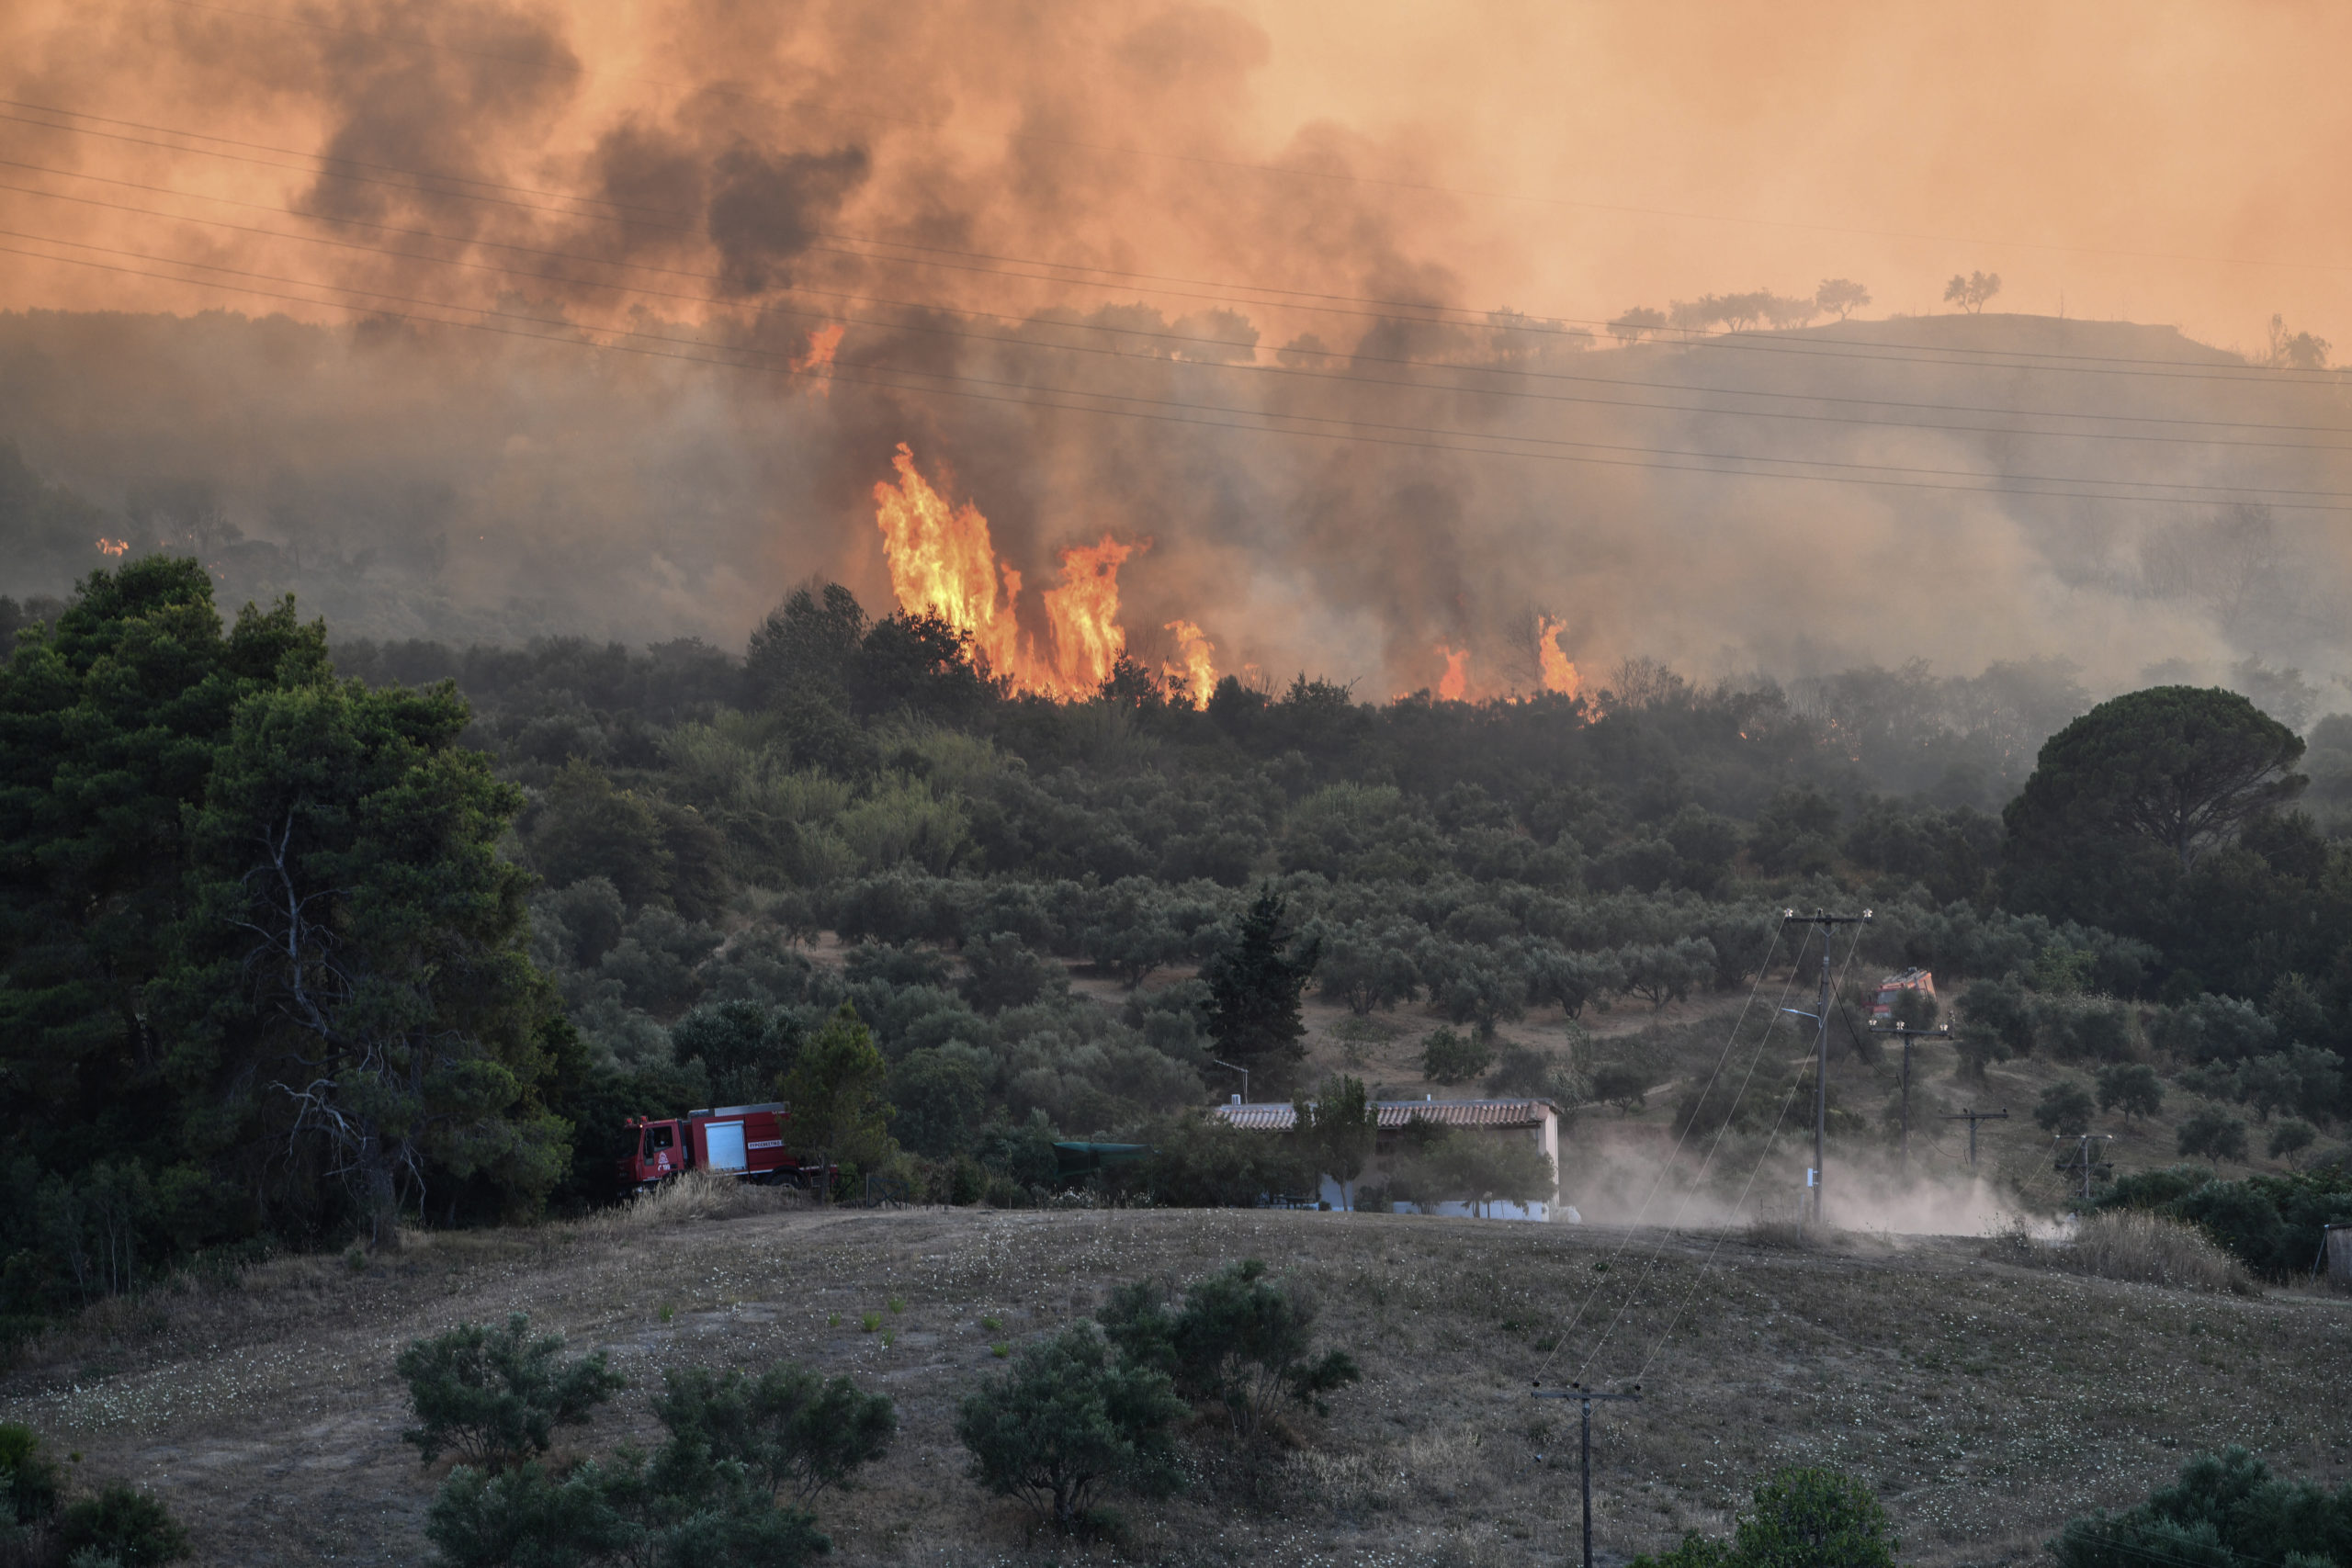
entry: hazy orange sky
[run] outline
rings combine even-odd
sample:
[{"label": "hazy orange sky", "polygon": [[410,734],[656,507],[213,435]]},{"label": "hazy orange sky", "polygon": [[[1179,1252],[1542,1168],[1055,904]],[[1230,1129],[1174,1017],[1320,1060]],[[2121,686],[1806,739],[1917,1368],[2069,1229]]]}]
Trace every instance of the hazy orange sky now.
[{"label": "hazy orange sky", "polygon": [[[1589,318],[1679,296],[1762,286],[1796,293],[1834,274],[1869,285],[1875,313],[1934,311],[1953,270],[1999,271],[2008,309],[2175,323],[2207,342],[2255,345],[2272,314],[2352,344],[2352,245],[2335,175],[2352,157],[2352,7],[2324,5],[1442,5],[1344,0],[1206,6],[839,5],[787,9],[697,4],[563,6],[18,0],[0,19],[8,97],[288,149],[319,149],[354,96],[391,92],[424,61],[480,68],[460,146],[413,150],[532,188],[576,189],[579,160],[619,119],[677,113],[701,85],[801,124],[812,145],[857,142],[872,149],[875,177],[847,212],[872,230],[944,178],[1057,180],[1067,186],[1056,223],[1013,213],[992,240],[1032,254],[1316,288],[1366,276],[1317,254],[1315,232],[1267,233],[1269,208],[1321,206],[1344,187],[1355,209],[1385,214],[1414,265],[1450,272],[1456,303]],[[300,174],[0,122],[6,157],[271,204],[300,193]],[[234,297],[9,256],[0,258],[0,306],[183,308]],[[0,192],[7,228],[154,250],[252,253],[252,241]],[[513,65],[550,36],[573,51],[580,73]],[[1363,185],[1249,172],[1233,162],[1343,168]],[[5,182],[93,195],[90,186],[17,170]],[[297,250],[293,269],[312,276],[334,259]]]},{"label": "hazy orange sky", "polygon": [[[2352,6],[1447,5],[1390,0],[1242,0],[1232,6],[699,0],[16,0],[0,26],[0,310],[282,312],[337,325],[370,310],[476,330],[314,338],[214,328],[24,321],[10,438],[48,472],[116,506],[150,477],[200,483],[256,536],[305,517],[360,547],[387,530],[420,540],[418,578],[492,628],[594,624],[649,637],[685,625],[732,645],[789,583],[819,571],[886,602],[872,492],[903,440],[950,502],[985,511],[1006,562],[1041,585],[1069,547],[1149,539],[1119,580],[1137,637],[1199,622],[1228,667],[1329,670],[1383,692],[1430,682],[1467,647],[1475,690],[1533,679],[1539,625],[1587,664],[1645,653],[1718,671],[1932,657],[1962,668],[2044,651],[2125,682],[2168,661],[2293,660],[2352,679],[2334,606],[2352,575],[2342,376],[2211,374],[2209,345],[2263,354],[2272,317],[2352,350],[2352,235],[2337,171],[2352,164]],[[1502,307],[1577,327],[1713,293],[1804,296],[1833,276],[1871,291],[1859,316],[1893,357],[1528,334],[1487,320]],[[1824,613],[1927,571],[1966,617],[1887,626]],[[1984,271],[2004,281],[1985,321],[1881,326],[1884,317],[1943,313],[1946,279]],[[2253,560],[2286,606],[2254,614],[2201,586]],[[811,332],[838,339],[837,381],[806,379]],[[1920,344],[1982,328],[2007,361]],[[391,477],[441,502],[379,513]],[[576,333],[633,355],[544,348]],[[2230,507],[2267,518],[2251,556]]]}]

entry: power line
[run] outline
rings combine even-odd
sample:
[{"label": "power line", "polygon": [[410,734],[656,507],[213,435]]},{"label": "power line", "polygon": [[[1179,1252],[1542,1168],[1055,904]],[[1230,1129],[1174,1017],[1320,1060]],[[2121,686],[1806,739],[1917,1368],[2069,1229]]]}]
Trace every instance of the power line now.
[{"label": "power line", "polygon": [[[1945,483],[1937,478],[1976,479],[1965,470],[1905,469],[1861,464],[1582,442],[1238,408],[1080,389],[1058,388],[900,366],[854,363],[847,367],[953,385],[927,387],[845,377],[838,361],[832,367],[797,372],[812,378],[899,391],[1276,435],[1300,436],[1392,447],[1662,471],[1973,494],[2010,494],[2044,499],[2209,506],[2228,496],[2307,494],[2352,502],[2352,495],[2032,475],[1989,475],[2020,483]],[[296,294],[2,245],[0,253],[199,288],[348,311],[379,319],[400,320],[738,369],[779,373],[775,367],[583,338],[577,322],[260,274],[37,236],[36,240],[190,268],[252,276],[312,289],[524,321],[560,330],[538,333]],[[771,358],[786,357],[776,351],[719,345],[628,329],[611,329],[616,336],[648,338]],[[1147,405],[1141,410],[1049,401],[1047,398],[958,389],[965,385]],[[2052,484],[2214,491],[2218,496],[2188,496],[2024,487]],[[2277,510],[2333,512],[2340,509],[2330,502],[2280,500],[2267,502]],[[1717,468],[1710,462],[1856,470],[1833,473],[1788,472],[1766,467]],[[1487,444],[1475,446],[1438,439],[1403,439],[1404,435],[1458,436]],[[1337,429],[1295,429],[1245,420],[1343,427]],[[1197,417],[1210,412],[1237,415],[1238,420]],[[1191,411],[1185,413],[1154,413],[1154,407]],[[1526,450],[1530,446],[1577,448],[1571,451]],[[1592,451],[1640,456],[1598,457]]]},{"label": "power line", "polygon": [[[1736,1042],[1736,1037],[1761,987],[1786,926],[1785,918],[1774,924],[1766,953],[1756,970],[1749,992],[1726,1035],[1725,1043],[1701,1092],[1701,1104],[1716,1081]],[[1696,1122],[1695,1119],[1679,1133],[1668,1159],[1661,1164],[1648,1191],[1635,1210],[1632,1224],[1607,1262],[1614,1263],[1631,1245],[1641,1218],[1657,1194],[1671,1166]],[[1535,1378],[1539,1382],[1570,1333],[1577,1327],[1600,1289],[1600,1282],[1597,1278],[1577,1310],[1554,1337],[1552,1346],[1536,1370]],[[1796,957],[1802,959],[1802,945]]]},{"label": "power line", "polygon": [[[1802,942],[1781,995],[1781,1004],[1760,1035],[1741,1085],[1725,1111],[1708,1153],[1686,1187],[1682,1200],[1665,1230],[1670,1231],[1679,1227],[1736,1119],[1739,1101],[1745,1098],[1748,1084],[1752,1082],[1779,1017],[1787,1011],[1785,1004],[1802,972],[1801,962],[1809,943],[1809,938]],[[1662,1231],[1657,1243],[1629,1292],[1600,1337],[1587,1353],[1577,1372],[1579,1382],[1584,1378],[1645,1285],[1649,1277],[1667,1250],[1667,1235]],[[1801,1079],[1793,1079],[1785,1094],[1772,1131],[1750,1172],[1733,1208],[1734,1215],[1744,1205],[1747,1194],[1771,1152],[1772,1142]],[[1822,962],[1826,970],[1829,961],[1832,933],[1826,925],[1822,931],[1825,945]],[[1793,918],[1792,911],[1783,910],[1782,926]],[[1642,1373],[1645,1373],[1650,1360],[1655,1355],[1655,1348],[1643,1364]],[[1851,964],[1852,953],[1850,950],[1847,966]],[[1712,1247],[1707,1255],[1710,1261],[1713,1253]],[[1860,937],[1858,931],[1855,943],[1858,949]],[[1695,1276],[1691,1290],[1696,1288]]]},{"label": "power line", "polygon": [[[1158,286],[1145,292],[1228,305],[1273,306],[1391,321],[1400,310],[1424,313],[1411,319],[1464,327],[1493,327],[1486,314],[1469,307],[1329,293],[1241,282],[1217,282],[812,230],[810,237],[834,244],[808,244],[806,251],[904,265],[922,265],[1073,287],[1110,287],[1083,279],[1029,273],[1009,273],[977,262],[1040,267],[1160,285],[1178,283],[1226,291],[1218,295],[1199,295]],[[2094,367],[2109,365],[2145,367],[2154,379],[2271,380],[2274,384],[2334,387],[2340,378],[2331,372],[2267,367],[2186,370],[2177,359],[2070,354],[2020,349],[1984,349],[1921,343],[1846,344],[1736,330],[1717,334],[1690,333],[1675,341],[1679,346],[1909,363],[1908,353],[1981,357],[1924,361],[1951,367],[2112,374]],[[381,186],[405,192],[500,205],[560,217],[605,221],[707,238],[698,223],[656,223],[606,213],[584,212],[322,168],[299,167],[201,147],[191,147],[2,113],[5,119],[73,135],[95,136],[182,153],[216,157],[319,177]],[[213,137],[208,133],[87,115],[80,111],[0,98],[0,106],[25,107],[40,113],[93,119],[162,135],[214,141],[317,162],[339,161],[327,154]],[[1585,328],[1620,326],[1614,321],[1562,315],[1518,321],[1512,330],[1539,334],[1590,336]],[[525,194],[550,193],[432,171],[352,161],[359,166],[405,175],[412,180],[443,180]],[[838,245],[887,246],[924,254],[895,255],[871,250],[841,250]],[[551,199],[606,205],[603,197],[552,192]],[[1235,291],[1279,295],[1282,300],[1242,300],[1230,298]],[[1445,316],[1472,318],[1446,322]]]},{"label": "power line", "polygon": [[[2352,271],[2342,264],[2207,255],[1880,229],[1525,194],[1212,156],[1091,141],[1023,131],[1000,131],[1003,140],[1287,178],[1711,223],[2061,254],[2305,271]],[[775,107],[797,107],[772,97],[715,85],[690,85],[610,72],[542,58],[527,59],[271,13],[256,12],[198,0],[162,0],[186,8],[286,26],[291,25],[529,68],[626,82],[683,93],[707,93]],[[946,123],[885,115],[867,110],[829,107],[828,113],[923,130],[945,130]]]},{"label": "power line", "polygon": [[[764,313],[990,344],[1038,352],[1077,354],[1272,378],[1379,387],[1419,392],[1626,409],[1631,411],[1712,418],[1740,418],[2064,440],[2088,440],[2307,451],[2352,451],[2352,445],[2105,431],[2050,430],[1763,409],[1714,408],[1501,387],[1469,386],[1213,359],[1174,361],[1162,355],[946,326],[931,321],[875,321],[831,310],[797,310],[771,302],[757,307]],[[187,223],[436,266],[532,280],[569,288],[586,288],[705,305],[729,303],[711,294],[673,290],[421,253],[179,213],[0,182],[2,191],[173,222]],[[1521,370],[1505,367],[1447,364],[1411,358],[1335,353],[1329,358],[1513,378],[1524,377],[1707,395],[1937,410],[1950,405],[1755,390]],[[1027,328],[1080,331],[1111,336],[1249,349],[1250,343],[1102,323],[1054,321],[923,301],[787,285],[783,291],[830,299],[1010,322]],[[2012,411],[1962,406],[1950,412],[2012,412],[2049,418],[2234,428],[2337,430],[2330,426],[2286,426],[2043,411]],[[553,261],[626,268],[640,265],[542,248],[500,245]],[[473,242],[432,231],[370,223],[363,226],[458,245]],[[719,276],[678,268],[650,267],[643,269],[717,283]],[[61,245],[81,243],[38,235]]]},{"label": "power line", "polygon": [[[1724,1240],[1724,1234],[1717,1234],[1667,1325],[1651,1346],[1635,1375],[1637,1381],[1645,1375],[1688,1308]],[[1792,1078],[1762,1150],[1749,1173],[1733,1207],[1735,1215],[1744,1206],[1756,1179],[1770,1158],[1787,1111],[1802,1082]],[[1838,971],[1835,984],[1841,989],[1858,954],[1862,932],[1858,925],[1848,958]],[[1824,928],[1825,949],[1829,942],[1829,931]]]}]

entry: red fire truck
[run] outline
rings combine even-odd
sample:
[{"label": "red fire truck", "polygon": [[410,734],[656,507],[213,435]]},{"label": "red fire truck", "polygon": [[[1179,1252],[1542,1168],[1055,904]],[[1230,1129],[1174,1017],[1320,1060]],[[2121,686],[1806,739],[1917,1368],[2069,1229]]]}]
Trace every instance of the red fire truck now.
[{"label": "red fire truck", "polygon": [[1915,967],[1881,979],[1874,996],[1871,1010],[1871,1019],[1873,1025],[1892,1020],[1902,993],[1907,990],[1921,993],[1932,1003],[1936,998],[1934,977],[1930,972]]},{"label": "red fire truck", "polygon": [[804,1185],[820,1177],[817,1162],[805,1163],[786,1146],[785,1133],[790,1109],[784,1101],[691,1111],[684,1120],[629,1119],[627,1125],[638,1134],[633,1152],[619,1162],[623,1185],[639,1192],[691,1169],[705,1169],[765,1184]]}]

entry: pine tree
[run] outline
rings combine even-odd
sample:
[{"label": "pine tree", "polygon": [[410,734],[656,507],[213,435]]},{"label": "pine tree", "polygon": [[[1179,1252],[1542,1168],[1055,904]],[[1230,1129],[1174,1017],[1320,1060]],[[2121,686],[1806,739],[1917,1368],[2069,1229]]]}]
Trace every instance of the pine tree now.
[{"label": "pine tree", "polygon": [[1234,944],[1211,961],[1203,973],[1211,988],[1209,1027],[1218,1055],[1253,1072],[1279,1077],[1304,1057],[1301,994],[1319,958],[1319,942],[1286,942],[1281,931],[1286,902],[1270,885],[1263,886],[1244,919]]}]

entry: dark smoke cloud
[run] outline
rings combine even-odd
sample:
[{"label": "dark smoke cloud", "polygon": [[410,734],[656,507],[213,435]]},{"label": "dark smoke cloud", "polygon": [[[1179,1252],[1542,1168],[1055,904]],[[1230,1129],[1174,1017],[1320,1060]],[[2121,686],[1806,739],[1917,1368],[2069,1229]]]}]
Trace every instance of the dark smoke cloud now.
[{"label": "dark smoke cloud", "polygon": [[[8,197],[8,213],[42,231],[442,302],[352,325],[342,312],[26,264],[68,312],[0,319],[0,437],[159,539],[201,511],[135,499],[202,491],[232,583],[294,589],[356,634],[511,637],[562,629],[736,642],[787,584],[820,571],[888,601],[870,494],[901,440],[941,490],[988,513],[1001,552],[1042,587],[1060,548],[1112,534],[1152,542],[1122,573],[1129,629],[1150,655],[1177,615],[1206,626],[1222,667],[1328,672],[1374,697],[1434,682],[1440,645],[1470,650],[1478,686],[1532,685],[1537,617],[1555,620],[1586,671],[1646,653],[1705,672],[1816,675],[1855,661],[1928,656],[1949,669],[2046,653],[2115,684],[2164,661],[2213,672],[2251,656],[2333,677],[2352,660],[2327,607],[2348,585],[2339,513],[2250,506],[2263,491],[2352,489],[2334,436],[2263,447],[2198,444],[2179,419],[2311,426],[2341,419],[2307,389],[2166,377],[1989,372],[1899,344],[2136,359],[2189,373],[2243,363],[2168,330],[2027,316],[1857,321],[1809,332],[1816,357],[1655,344],[1600,349],[1588,328],[1498,310],[1515,245],[1488,208],[1433,189],[1459,162],[1443,115],[1407,134],[1319,118],[1266,132],[1262,79],[1283,68],[1266,26],[1227,10],[888,6],[846,0],[793,9],[683,3],[628,26],[528,6],[350,4],[309,12],[318,28],[264,29],[224,13],[95,7],[80,33],[18,21],[6,92],[326,153],[350,180],[16,129],[30,157],[291,209],[285,230],[408,254],[321,247]],[[1889,466],[1990,482],[2019,472],[2213,486],[2198,506],[1682,474],[1660,452],[1736,453],[1829,476]],[[157,28],[136,85],[83,68],[74,39]],[[1753,265],[1696,247],[1687,296],[1750,288]],[[787,369],[828,318],[846,324],[832,382]],[[18,556],[0,590],[53,589],[81,563]],[[191,313],[205,305],[307,315],[311,324]],[[2052,440],[2071,429],[2182,437],[2138,443]],[[1759,411],[1883,417],[1881,424],[1752,418]],[[1272,161],[1336,177],[1281,178],[1238,165]],[[2033,412],[1905,416],[1925,404]]]}]

